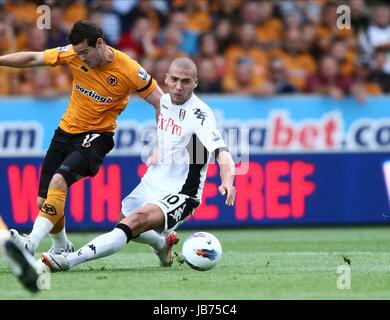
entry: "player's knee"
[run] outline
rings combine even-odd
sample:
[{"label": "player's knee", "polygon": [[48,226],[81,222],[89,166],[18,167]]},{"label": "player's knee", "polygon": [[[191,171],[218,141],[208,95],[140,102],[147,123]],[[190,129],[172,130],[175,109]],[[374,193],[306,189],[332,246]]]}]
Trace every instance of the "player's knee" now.
[{"label": "player's knee", "polygon": [[62,189],[66,189],[68,185],[65,179],[61,173],[55,173],[52,178],[50,182],[50,183],[49,187],[52,188]]},{"label": "player's knee", "polygon": [[41,209],[44,203],[45,199],[46,198],[38,197],[37,200],[37,205],[39,210]]},{"label": "player's knee", "polygon": [[148,217],[145,213],[141,212],[133,215],[132,216],[132,223],[133,227],[139,229],[143,229],[147,227],[148,225]]}]

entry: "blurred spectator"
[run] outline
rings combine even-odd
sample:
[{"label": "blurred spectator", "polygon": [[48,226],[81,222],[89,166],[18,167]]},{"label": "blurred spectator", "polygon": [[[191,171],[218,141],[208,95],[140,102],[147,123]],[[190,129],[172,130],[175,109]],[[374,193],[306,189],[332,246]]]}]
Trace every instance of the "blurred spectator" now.
[{"label": "blurred spectator", "polygon": [[113,6],[113,0],[100,0],[98,9],[101,15],[100,18],[100,26],[105,36],[105,40],[108,45],[112,46],[116,46],[120,39],[122,31],[121,23],[121,19],[119,14]]},{"label": "blurred spectator", "polygon": [[232,43],[232,34],[233,30],[231,21],[225,18],[217,21],[213,28],[213,30],[215,30],[216,39],[217,43],[218,51],[222,55],[226,50]]},{"label": "blurred spectator", "polygon": [[223,88],[225,92],[229,93],[246,95],[259,95],[263,94],[262,87],[261,87],[263,82],[261,78],[256,75],[253,61],[248,57],[238,57],[236,61],[235,61],[233,78],[227,75],[226,74],[223,80]]},{"label": "blurred spectator", "polygon": [[306,23],[302,25],[301,34],[301,48],[302,52],[306,52],[312,57],[315,59],[318,57],[320,57],[322,52],[317,43],[316,34],[316,29],[315,24],[311,23]]},{"label": "blurred spectator", "polygon": [[166,57],[161,57],[155,61],[153,70],[151,73],[153,77],[157,82],[162,90],[166,93],[168,88],[166,84],[165,83],[165,78],[171,62],[171,59],[170,59]]},{"label": "blurred spectator", "polygon": [[47,30],[43,29],[39,29],[34,26],[33,28],[32,28],[28,31],[27,44],[30,51],[43,51],[47,49],[48,47],[48,34]]},{"label": "blurred spectator", "polygon": [[284,21],[287,16],[294,17],[300,24],[306,22],[315,24],[319,23],[321,16],[321,8],[323,2],[319,1],[295,0],[296,1],[287,0],[283,0],[279,2],[279,9],[280,13]]},{"label": "blurred spectator", "polygon": [[[180,38],[181,38],[178,49],[183,52],[189,55],[195,55],[197,51],[198,34],[192,31],[187,28],[188,23],[188,19],[187,14],[184,10],[176,10],[171,12],[169,16],[169,23],[167,28],[171,28],[175,29],[180,32]],[[161,47],[163,44],[159,42],[164,40],[160,38],[164,32],[159,34],[158,41]]]},{"label": "blurred spectator", "polygon": [[198,68],[198,85],[195,92],[202,93],[221,93],[221,83],[220,79],[216,65],[213,60],[206,58],[200,60],[197,64]]},{"label": "blurred spectator", "polygon": [[315,73],[308,76],[307,85],[307,92],[319,94],[323,95],[327,95],[336,99],[341,99],[346,95],[350,93],[350,89],[352,84],[352,80],[351,78],[340,73],[336,58],[329,55],[324,55],[321,59],[319,63],[319,70]]},{"label": "blurred spectator", "polygon": [[119,49],[129,52],[133,53],[131,56],[132,58],[137,59],[145,55],[155,55],[157,50],[155,39],[151,26],[150,19],[146,16],[139,16],[134,22],[130,30],[122,34],[118,45]]},{"label": "blurred spectator", "polygon": [[351,10],[351,26],[355,36],[359,36],[360,34],[365,32],[369,24],[370,20],[369,18],[365,0],[348,0],[348,4]]},{"label": "blurred spectator", "polygon": [[67,37],[67,31],[64,31],[62,18],[64,14],[64,11],[62,7],[58,6],[54,6],[52,7],[51,8],[51,20],[50,29],[46,30],[48,34],[47,45],[48,48],[52,48],[65,46],[69,43]]},{"label": "blurred spectator", "polygon": [[340,68],[340,72],[345,75],[352,76],[356,65],[356,54],[355,50],[348,48],[346,41],[341,38],[334,38],[330,44],[329,53],[331,55],[336,59]]},{"label": "blurred spectator", "polygon": [[13,22],[11,16],[10,16],[4,12],[0,12],[0,55],[3,55],[7,53],[15,52],[16,50],[16,44],[14,31],[12,25],[13,27]]},{"label": "blurred spectator", "polygon": [[368,58],[372,58],[375,49],[380,48],[385,49],[387,52],[386,62],[384,68],[385,71],[389,73],[390,71],[390,56],[388,56],[390,49],[390,9],[387,5],[383,5],[379,4],[373,8],[372,16],[372,20],[365,33],[362,33],[359,38],[360,44],[367,59]]},{"label": "blurred spectator", "polygon": [[201,60],[206,59],[211,60],[214,65],[213,69],[215,69],[217,73],[217,76],[220,80],[222,77],[224,72],[225,64],[224,58],[218,54],[218,50],[216,38],[213,33],[205,33],[200,36],[199,41],[199,53],[194,58],[195,63],[200,64]]},{"label": "blurred spectator", "polygon": [[247,1],[243,6],[241,12],[241,20],[251,24],[255,25],[256,31],[256,38],[257,42],[263,49],[268,50],[274,48],[279,45],[281,33],[282,33],[282,24],[279,18],[273,16],[273,3],[269,1],[262,1],[258,2],[252,1]]},{"label": "blurred spectator", "polygon": [[33,68],[26,70],[23,80],[17,90],[17,94],[21,95],[25,95],[34,96],[42,98],[53,98],[60,95],[69,94],[70,90],[69,84],[65,78],[59,79],[56,84],[56,80],[53,75],[48,66],[47,68]]},{"label": "blurred spectator", "polygon": [[87,15],[88,11],[85,2],[87,1],[83,0],[78,0],[74,1],[70,1],[65,7],[63,19],[63,28],[68,32],[69,32],[76,21],[87,19]]},{"label": "blurred spectator", "polygon": [[316,68],[315,60],[311,57],[309,53],[303,51],[303,45],[301,31],[297,29],[286,30],[284,36],[282,49],[278,49],[274,50],[271,54],[272,57],[276,57],[282,59],[286,68],[289,81],[296,87],[301,91],[305,88],[306,83],[305,82],[308,74],[315,72]]},{"label": "blurred spectator", "polygon": [[15,28],[19,29],[23,28],[26,24],[33,24],[37,21],[38,14],[36,10],[37,6],[33,1],[15,0],[12,1],[6,1],[4,5],[4,10],[11,15]]},{"label": "blurred spectator", "polygon": [[375,50],[371,73],[372,73],[372,80],[379,84],[383,92],[389,93],[390,91],[390,74],[386,72],[385,72],[384,68],[386,61],[386,50],[379,48]]},{"label": "blurred spectator", "polygon": [[375,82],[373,80],[371,75],[370,68],[368,61],[359,61],[356,65],[354,76],[354,82],[351,88],[351,92],[358,102],[363,103],[367,96],[378,95],[382,94],[382,90],[380,86]]},{"label": "blurred spectator", "polygon": [[187,1],[185,7],[188,19],[187,18],[187,23],[186,27],[191,31],[197,33],[202,33],[210,31],[212,22],[209,12],[208,4],[205,0],[198,1]]},{"label": "blurred spectator", "polygon": [[166,29],[165,30],[162,43],[162,47],[158,49],[156,55],[158,58],[162,57],[166,57],[172,60],[178,57],[187,55],[183,52],[179,50],[179,46],[182,40],[182,33],[178,29],[171,27],[170,27]]},{"label": "blurred spectator", "polygon": [[[152,31],[156,34],[161,30],[161,27],[165,25],[167,21],[167,17],[163,15],[159,9],[161,9],[161,5],[164,5],[165,1],[158,1],[159,5],[156,5],[157,1],[147,0],[132,0],[131,2],[135,4],[132,8],[128,14],[122,16],[122,30],[129,30],[134,21],[140,16],[144,16],[148,17],[151,24]],[[125,2],[122,0],[118,0],[118,2]]]},{"label": "blurred spectator", "polygon": [[264,94],[270,95],[285,94],[291,94],[297,92],[297,88],[291,83],[287,79],[287,72],[283,60],[279,58],[273,58],[269,63],[269,75],[267,83],[264,86]]},{"label": "blurred spectator", "polygon": [[[0,15],[0,55],[11,53],[16,51],[16,44],[14,32],[12,26],[12,20],[10,16],[3,12]],[[17,75],[19,71],[18,69],[2,67],[0,74],[0,84],[1,82],[0,91],[0,96],[12,94],[15,90],[17,86]]]},{"label": "blurred spectator", "polygon": [[267,72],[267,67],[268,59],[267,55],[263,50],[256,46],[256,32],[254,24],[245,23],[241,25],[241,26],[238,32],[238,41],[230,46],[226,51],[225,56],[226,67],[225,78],[234,78],[236,68],[236,64],[237,60],[241,57],[248,57],[252,62],[253,73],[260,81],[265,80]]},{"label": "blurred spectator", "polygon": [[241,0],[211,0],[210,9],[212,13],[212,19],[214,22],[227,19],[227,20],[232,21],[238,21],[239,19],[239,11],[242,5],[243,1]]}]

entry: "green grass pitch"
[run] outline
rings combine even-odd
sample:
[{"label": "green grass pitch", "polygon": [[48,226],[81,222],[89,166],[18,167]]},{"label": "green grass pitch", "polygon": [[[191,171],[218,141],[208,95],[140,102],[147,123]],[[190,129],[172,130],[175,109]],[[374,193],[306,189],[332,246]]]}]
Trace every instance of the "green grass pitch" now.
[{"label": "green grass pitch", "polygon": [[[193,299],[198,300],[217,299],[230,300],[253,299],[390,299],[390,227],[366,227],[330,228],[269,228],[226,230],[205,230],[214,234],[220,239],[223,249],[222,259],[215,269],[205,272],[195,271],[175,260],[174,265],[170,268],[159,268],[156,257],[148,246],[132,242],[115,255],[81,265],[67,272],[51,274],[51,289],[42,291],[35,295],[27,293],[9,272],[2,258],[0,258],[0,299],[130,299],[134,300],[153,299]],[[337,288],[338,277],[347,274],[338,274],[337,270],[340,265],[350,266],[351,288],[342,290]],[[95,237],[98,233],[72,233],[68,236],[78,248]],[[173,251],[180,252],[185,237],[194,231],[178,230],[181,240]],[[40,247],[41,251],[49,247],[49,238]]]}]

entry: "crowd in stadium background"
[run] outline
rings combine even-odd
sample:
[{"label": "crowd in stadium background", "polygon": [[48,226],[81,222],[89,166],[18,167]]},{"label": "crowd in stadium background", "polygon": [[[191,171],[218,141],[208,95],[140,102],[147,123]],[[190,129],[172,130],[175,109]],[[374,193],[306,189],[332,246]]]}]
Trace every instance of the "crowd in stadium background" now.
[{"label": "crowd in stadium background", "polygon": [[[0,55],[18,51],[39,51],[68,44],[67,34],[75,21],[85,19],[98,23],[102,28],[108,44],[123,51],[140,62],[164,89],[164,78],[170,61],[179,56],[188,55],[196,61],[199,71],[198,93],[224,93],[263,96],[299,93],[328,95],[339,99],[347,95],[353,95],[361,102],[368,95],[379,95],[390,92],[390,6],[383,1],[347,0],[342,1],[322,0],[281,0],[259,1],[231,0],[173,0],[169,1],[133,0],[100,0],[34,1],[22,0],[12,1],[2,0],[0,4]],[[21,95],[47,97],[55,97],[69,94],[71,87],[71,74],[65,67],[52,68],[21,69],[4,69],[0,76],[0,96]],[[50,6],[51,22],[50,29],[38,29],[36,23],[38,16],[37,7],[42,4]],[[351,28],[338,28],[336,21],[339,15],[336,8],[341,5],[347,5],[351,11]]]}]

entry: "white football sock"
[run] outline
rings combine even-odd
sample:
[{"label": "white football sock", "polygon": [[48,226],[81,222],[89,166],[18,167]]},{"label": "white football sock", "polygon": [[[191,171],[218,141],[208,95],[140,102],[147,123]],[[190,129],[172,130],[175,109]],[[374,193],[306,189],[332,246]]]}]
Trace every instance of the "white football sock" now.
[{"label": "white football sock", "polygon": [[53,244],[53,249],[56,251],[54,252],[59,252],[61,248],[66,249],[69,241],[67,237],[65,226],[60,232],[53,234],[49,234]]},{"label": "white football sock", "polygon": [[33,226],[33,230],[31,232],[28,237],[31,241],[33,248],[31,248],[35,251],[39,245],[46,235],[50,232],[54,225],[51,221],[46,218],[39,216],[38,216],[35,221]]},{"label": "white football sock", "polygon": [[121,229],[115,228],[112,231],[99,236],[77,251],[73,253],[69,253],[67,256],[67,260],[70,268],[75,266],[84,262],[93,260],[110,255],[114,254],[122,248],[127,245],[127,237],[125,233]]},{"label": "white football sock", "polygon": [[148,244],[154,248],[154,249],[159,251],[160,250],[164,247],[166,242],[165,237],[153,230],[149,230],[142,233],[137,237],[131,240],[137,242],[141,243]]}]

